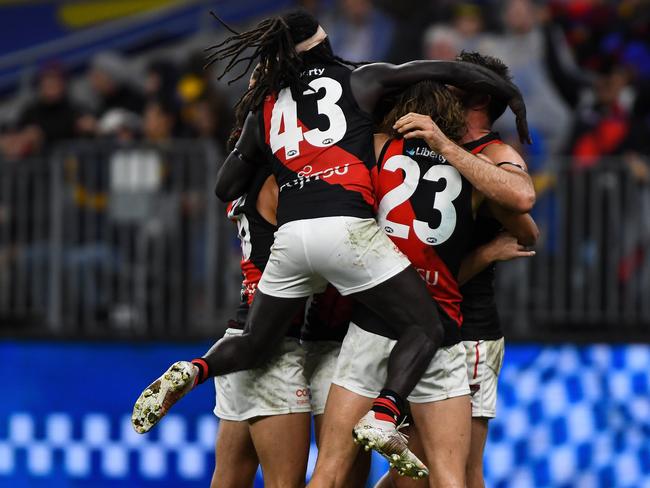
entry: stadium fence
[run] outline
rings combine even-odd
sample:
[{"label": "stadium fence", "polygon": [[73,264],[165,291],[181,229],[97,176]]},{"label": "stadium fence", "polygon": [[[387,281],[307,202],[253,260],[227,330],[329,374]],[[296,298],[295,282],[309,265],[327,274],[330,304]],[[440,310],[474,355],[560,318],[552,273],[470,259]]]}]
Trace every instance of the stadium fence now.
[{"label": "stadium fence", "polygon": [[[237,247],[233,226],[226,221],[224,207],[213,194],[217,164],[223,159],[219,149],[209,142],[175,140],[164,147],[140,144],[126,145],[91,141],[61,144],[45,157],[20,161],[0,161],[0,332],[75,337],[167,338],[174,337],[212,337],[223,329],[224,319],[233,312],[239,296]],[[497,282],[504,327],[511,339],[631,339],[650,336],[650,301],[644,291],[650,289],[650,221],[650,186],[638,182],[620,160],[610,160],[589,169],[575,170],[568,160],[559,164],[544,192],[540,192],[534,215],[542,233],[535,258],[501,264]]]}]

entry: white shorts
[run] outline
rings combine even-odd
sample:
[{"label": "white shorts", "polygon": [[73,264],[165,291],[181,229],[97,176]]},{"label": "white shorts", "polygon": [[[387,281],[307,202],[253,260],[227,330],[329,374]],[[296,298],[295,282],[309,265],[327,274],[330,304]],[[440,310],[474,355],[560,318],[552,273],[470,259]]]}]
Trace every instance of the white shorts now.
[{"label": "white shorts", "polygon": [[258,287],[264,293],[271,296],[285,298],[305,297],[324,291],[329,281],[343,296],[369,289],[396,275],[410,265],[409,261],[379,227],[374,219],[364,219],[352,217],[339,216],[293,221],[282,225],[275,234],[270,256]]},{"label": "white shorts", "polygon": [[[264,367],[233,373],[215,378],[216,400],[215,415],[222,419],[234,421],[244,421],[255,417],[307,412],[311,411],[309,387],[304,374],[305,354],[298,340],[293,338],[285,338],[278,354]],[[228,328],[225,335],[230,336],[241,334],[241,330]]]},{"label": "white shorts", "polygon": [[[383,387],[387,376],[388,357],[397,341],[365,331],[352,322],[342,345],[333,382],[338,385],[362,396],[375,398]],[[409,403],[428,403],[470,394],[466,370],[465,351],[462,342],[453,346],[440,348],[436,353],[424,375],[408,398]]]},{"label": "white shorts", "polygon": [[472,416],[483,418],[496,418],[497,387],[498,379],[502,364],[504,353],[504,338],[496,340],[463,341],[466,352],[467,373],[472,394]]},{"label": "white shorts", "polygon": [[336,368],[337,361],[341,347],[341,343],[334,341],[305,341],[302,343],[306,353],[305,375],[308,380],[311,393],[312,415],[320,415],[324,413],[326,403],[329,391]]}]

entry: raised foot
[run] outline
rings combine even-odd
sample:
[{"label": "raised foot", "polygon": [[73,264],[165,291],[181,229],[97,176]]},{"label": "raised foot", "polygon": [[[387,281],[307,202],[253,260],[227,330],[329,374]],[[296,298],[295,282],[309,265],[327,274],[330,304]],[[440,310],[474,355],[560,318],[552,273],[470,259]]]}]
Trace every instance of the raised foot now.
[{"label": "raised foot", "polygon": [[167,371],[147,387],[139,396],[134,406],[131,420],[135,431],[141,434],[146,433],[164,417],[172,406],[193,388],[195,379],[198,373],[198,368],[190,362],[180,361],[171,365]]},{"label": "raised foot", "polygon": [[406,436],[400,432],[392,423],[376,419],[372,410],[362,418],[355,426],[352,433],[354,442],[362,446],[367,451],[373,449],[383,456],[400,475],[420,479],[427,477],[429,473],[425,465],[408,449]]}]

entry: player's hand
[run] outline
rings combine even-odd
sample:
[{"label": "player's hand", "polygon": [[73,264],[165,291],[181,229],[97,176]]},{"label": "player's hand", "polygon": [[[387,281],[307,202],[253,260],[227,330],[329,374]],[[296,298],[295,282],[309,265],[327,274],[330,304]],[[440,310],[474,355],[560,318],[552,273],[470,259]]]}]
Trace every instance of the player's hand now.
[{"label": "player's hand", "polygon": [[535,251],[530,250],[525,246],[518,243],[517,238],[508,233],[504,232],[499,234],[491,241],[485,245],[483,250],[486,254],[490,262],[499,261],[506,261],[519,258],[535,256]]},{"label": "player's hand", "polygon": [[404,139],[420,138],[426,141],[430,148],[435,151],[440,151],[444,145],[450,142],[430,116],[414,113],[410,113],[397,120],[393,127],[397,132],[403,135]]}]

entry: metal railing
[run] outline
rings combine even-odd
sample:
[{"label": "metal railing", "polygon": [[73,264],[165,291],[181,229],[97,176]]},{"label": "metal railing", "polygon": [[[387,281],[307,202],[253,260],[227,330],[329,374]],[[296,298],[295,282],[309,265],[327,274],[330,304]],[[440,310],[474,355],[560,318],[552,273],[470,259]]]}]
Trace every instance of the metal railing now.
[{"label": "metal railing", "polygon": [[535,258],[502,264],[497,281],[498,298],[507,331],[519,338],[543,338],[557,335],[575,339],[601,337],[606,340],[650,337],[650,184],[637,181],[621,159],[610,159],[591,169],[579,170],[571,168],[571,161],[564,161],[563,169],[553,174],[554,184],[548,192],[540,194],[533,213],[542,233]]},{"label": "metal railing", "polygon": [[[140,145],[118,146],[94,142],[60,145],[48,159],[0,163],[0,331],[32,330],[57,335],[171,337],[215,336],[238,300],[238,256],[232,228],[213,192],[216,164],[222,157],[211,144],[194,141],[176,141],[165,147]],[[535,258],[500,264],[497,281],[500,309],[507,335],[518,338],[650,338],[650,185],[637,182],[621,161],[613,160],[589,170],[564,169],[554,173],[548,190],[540,194],[533,214],[542,233]]]},{"label": "metal railing", "polygon": [[97,143],[76,143],[59,146],[50,157],[43,160],[0,164],[0,216],[6,215],[0,223],[0,311],[1,322],[41,326],[47,323],[49,331],[58,334],[176,336],[214,334],[219,311],[233,304],[233,268],[226,256],[232,234],[230,227],[221,214],[223,207],[213,195],[216,163],[222,158],[212,144],[194,141],[175,141],[167,146],[119,146]]}]

